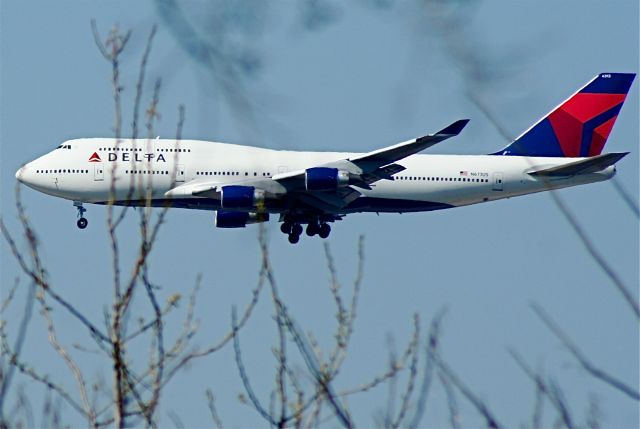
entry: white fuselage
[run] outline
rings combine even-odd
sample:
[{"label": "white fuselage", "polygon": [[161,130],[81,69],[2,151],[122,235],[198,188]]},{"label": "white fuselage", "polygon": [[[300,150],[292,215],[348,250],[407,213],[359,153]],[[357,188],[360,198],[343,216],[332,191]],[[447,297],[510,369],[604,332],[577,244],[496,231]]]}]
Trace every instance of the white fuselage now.
[{"label": "white fuselage", "polygon": [[[27,164],[17,173],[17,177],[29,186],[41,192],[75,201],[91,203],[104,203],[111,200],[118,204],[125,204],[129,201],[150,198],[155,201],[180,200],[180,196],[165,196],[166,192],[184,183],[199,180],[227,184],[259,179],[353,157],[359,154],[335,152],[303,152],[275,150],[230,144],[191,140],[145,139],[116,141],[105,137],[69,140],[55,150]],[[616,173],[613,166],[596,173],[550,179],[535,178],[526,173],[536,168],[549,168],[578,160],[574,158],[529,157],[485,155],[414,155],[396,162],[407,169],[395,175],[395,180],[381,180],[372,185],[372,190],[358,190],[364,195],[339,212],[345,213],[367,211],[392,212],[424,211],[472,204],[610,179]],[[215,203],[200,204],[173,204],[178,207],[216,209]]]}]

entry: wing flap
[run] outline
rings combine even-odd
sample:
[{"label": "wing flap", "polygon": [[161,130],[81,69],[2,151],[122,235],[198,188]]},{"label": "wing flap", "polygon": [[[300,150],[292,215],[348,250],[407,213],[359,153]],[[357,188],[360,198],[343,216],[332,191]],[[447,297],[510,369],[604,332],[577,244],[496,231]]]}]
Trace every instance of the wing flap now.
[{"label": "wing flap", "polygon": [[359,197],[361,193],[350,187],[341,188],[334,193],[324,192],[297,192],[290,195],[295,198],[296,198],[313,207],[322,210],[327,210],[332,211],[343,208]]},{"label": "wing flap", "polygon": [[393,175],[405,170],[406,168],[398,164],[392,164],[379,168],[370,173],[364,174],[362,176],[363,181],[369,184],[382,179],[390,180],[394,180]]},{"label": "wing flap", "polygon": [[286,193],[286,188],[276,181],[269,179],[251,179],[239,181],[225,182],[220,182],[216,180],[208,180],[196,179],[171,189],[164,194],[168,197],[181,197],[185,198],[194,197],[204,197],[218,199],[220,198],[221,187],[230,185],[251,186],[261,189],[274,195],[281,195]]}]

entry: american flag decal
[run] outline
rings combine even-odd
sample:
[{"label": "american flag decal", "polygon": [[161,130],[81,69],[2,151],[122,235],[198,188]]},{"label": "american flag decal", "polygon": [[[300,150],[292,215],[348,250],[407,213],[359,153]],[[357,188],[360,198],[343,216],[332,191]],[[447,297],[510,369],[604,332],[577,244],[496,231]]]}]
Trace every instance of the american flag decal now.
[{"label": "american flag decal", "polygon": [[468,171],[461,171],[458,173],[462,176],[468,176]]}]

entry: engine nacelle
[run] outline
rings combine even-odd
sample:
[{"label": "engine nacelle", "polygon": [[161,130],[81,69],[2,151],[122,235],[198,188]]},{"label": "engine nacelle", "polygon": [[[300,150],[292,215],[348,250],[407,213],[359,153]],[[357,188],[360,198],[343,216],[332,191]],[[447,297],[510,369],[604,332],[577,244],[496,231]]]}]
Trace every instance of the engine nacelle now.
[{"label": "engine nacelle", "polygon": [[340,170],[336,168],[320,167],[316,167],[312,168],[308,168],[305,173],[305,185],[307,190],[312,191],[329,191],[349,185],[349,173],[346,171]]},{"label": "engine nacelle", "polygon": [[239,228],[244,227],[249,224],[265,222],[269,220],[269,213],[241,212],[237,212],[215,211],[215,226],[219,228]]},{"label": "engine nacelle", "polygon": [[221,206],[226,209],[251,209],[263,203],[265,198],[265,191],[251,186],[228,185],[230,186],[223,186],[221,190]]}]

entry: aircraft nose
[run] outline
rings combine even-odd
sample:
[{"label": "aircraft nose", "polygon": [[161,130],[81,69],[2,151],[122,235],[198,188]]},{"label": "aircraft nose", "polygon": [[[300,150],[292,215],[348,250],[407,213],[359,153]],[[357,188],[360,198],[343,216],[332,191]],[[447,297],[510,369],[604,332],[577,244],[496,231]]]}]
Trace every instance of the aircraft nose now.
[{"label": "aircraft nose", "polygon": [[17,170],[17,171],[15,175],[16,179],[21,182],[24,183],[24,172],[25,168],[24,166]]},{"label": "aircraft nose", "polygon": [[20,182],[26,185],[30,185],[33,179],[32,175],[33,169],[31,163],[27,163],[18,169],[15,174],[16,179]]}]

